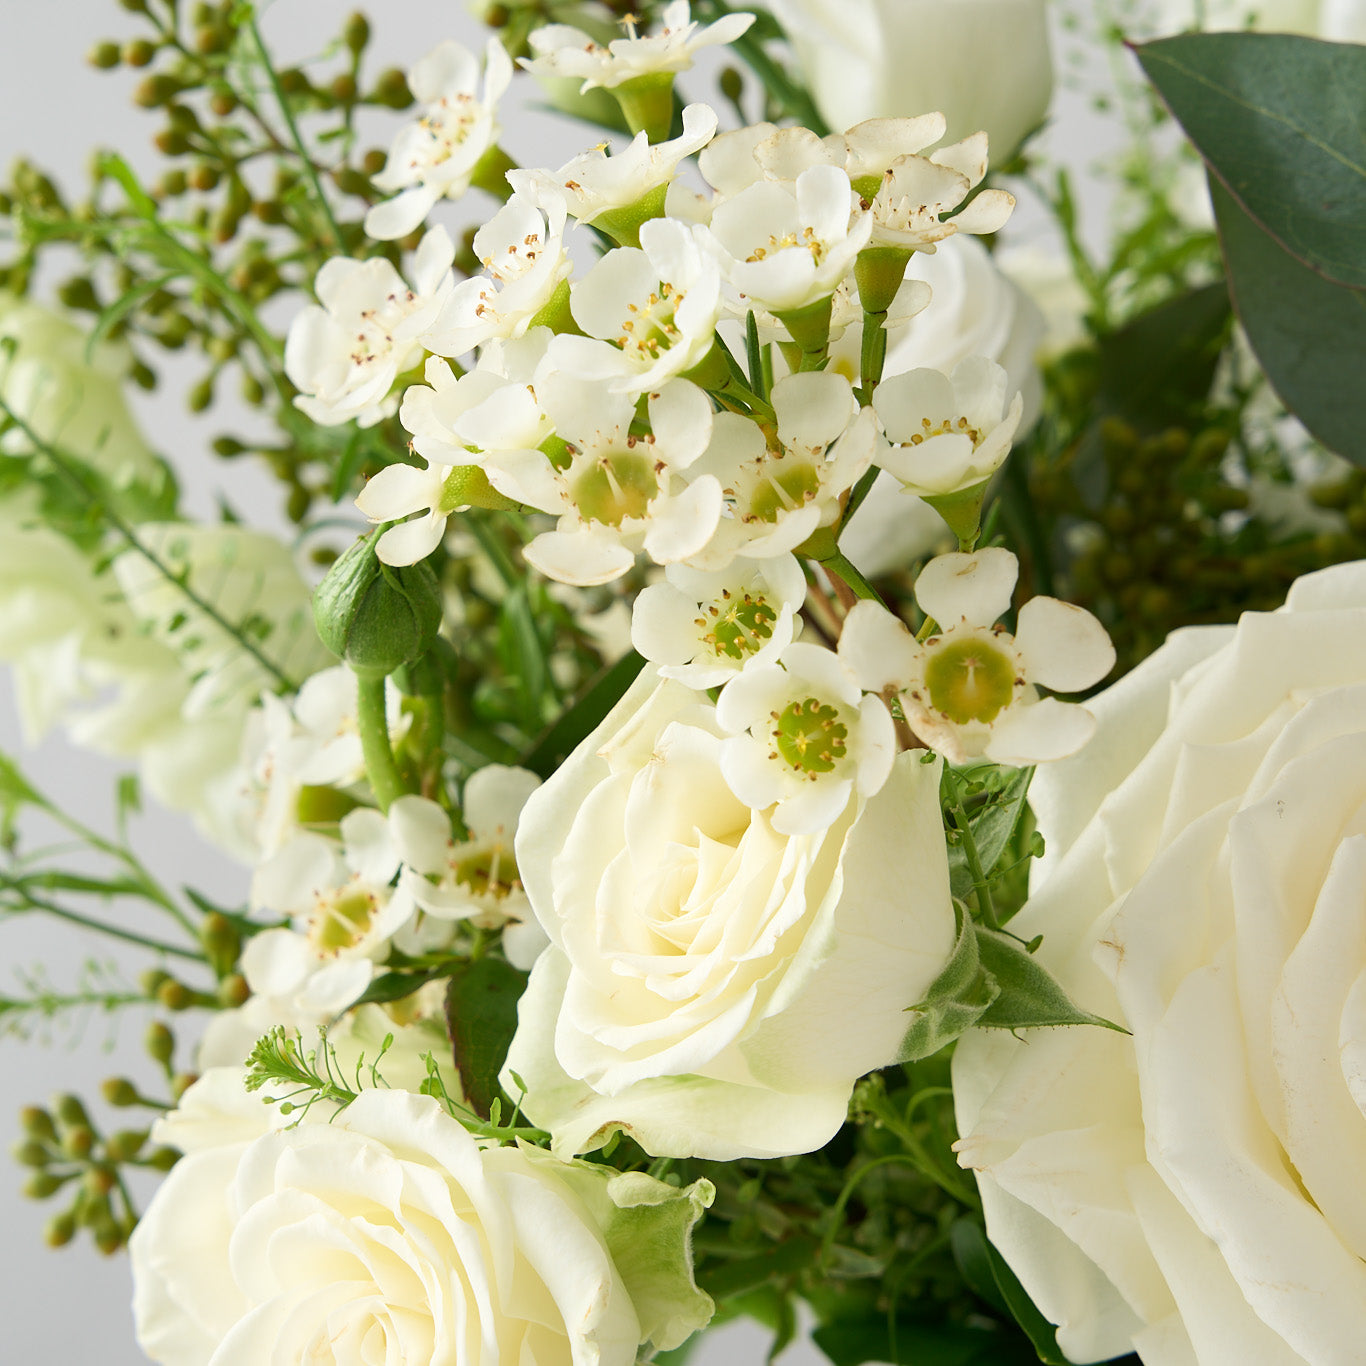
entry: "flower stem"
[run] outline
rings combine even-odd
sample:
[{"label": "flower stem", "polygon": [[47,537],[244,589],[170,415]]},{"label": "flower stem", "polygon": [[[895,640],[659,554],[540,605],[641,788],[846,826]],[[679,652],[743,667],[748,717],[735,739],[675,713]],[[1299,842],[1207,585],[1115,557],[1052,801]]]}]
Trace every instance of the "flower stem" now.
[{"label": "flower stem", "polygon": [[876,602],[883,605],[880,596],[862,574],[842,552],[836,549],[832,555],[822,558],[820,562],[827,571],[836,575],[860,598]]},{"label": "flower stem", "polygon": [[357,677],[358,701],[358,726],[367,776],[381,812],[387,812],[392,802],[406,791],[396,763],[389,737],[386,702],[386,677]]},{"label": "flower stem", "polygon": [[970,875],[973,881],[979,909],[988,928],[996,931],[1000,928],[988,882],[975,841],[957,777],[953,776],[950,781],[953,796],[951,807],[956,825],[961,835],[962,846]]}]

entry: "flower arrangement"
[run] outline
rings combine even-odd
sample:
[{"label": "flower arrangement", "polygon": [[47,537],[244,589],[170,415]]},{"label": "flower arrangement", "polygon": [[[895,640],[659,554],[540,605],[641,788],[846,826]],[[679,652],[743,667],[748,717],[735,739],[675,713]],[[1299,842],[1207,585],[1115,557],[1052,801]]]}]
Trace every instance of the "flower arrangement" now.
[{"label": "flower arrangement", "polygon": [[[373,70],[370,19],[353,13],[315,61],[286,66],[246,1],[120,0],[137,35],[95,45],[93,64],[141,71],[133,98],[161,118],[159,179],[101,151],[83,199],[21,161],[0,195],[10,225],[0,269],[0,643],[23,722],[125,763],[112,831],[80,822],[17,759],[0,760],[0,908],[122,942],[117,966],[57,964],[0,996],[0,1031],[25,1036],[81,1010],[148,1011],[145,1073],[23,1109],[15,1152],[32,1198],[53,1202],[46,1241],[129,1252],[137,1345],[159,1366],[682,1363],[725,1321],[756,1320],[777,1356],[801,1332],[830,1363],[1347,1363],[1366,1329],[1366,1216],[1349,1161],[1366,1152],[1361,744],[1366,733],[1363,130],[1339,95],[1366,82],[1359,14],[1325,4],[1322,36],[1254,32],[1231,5],[1204,31],[1152,38],[1126,9],[1113,239],[1094,249],[1072,169],[1048,139],[1053,66],[1043,0],[776,0],[740,11],[719,0],[509,0],[398,70]],[[263,462],[283,490],[284,535],[264,508],[190,516],[177,474],[127,402],[181,350],[195,357],[188,404],[227,423],[213,456]],[[136,838],[143,793],[241,862],[241,886],[170,887]],[[533,118],[583,132],[581,151],[546,167],[509,101],[529,87],[548,103]],[[1017,208],[1052,233],[1051,261],[1011,248]]]}]

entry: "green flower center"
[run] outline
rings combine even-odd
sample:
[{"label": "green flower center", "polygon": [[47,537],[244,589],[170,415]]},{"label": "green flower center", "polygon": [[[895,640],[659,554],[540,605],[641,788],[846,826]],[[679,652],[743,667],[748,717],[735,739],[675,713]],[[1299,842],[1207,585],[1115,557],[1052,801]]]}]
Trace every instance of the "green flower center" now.
[{"label": "green flower center", "polygon": [[846,756],[847,727],[840,722],[838,709],[809,696],[806,700],[791,703],[780,713],[772,713],[775,757],[779,756],[797,772],[806,774],[814,781],[817,775],[831,772],[838,761]]},{"label": "green flower center", "polygon": [[1015,662],[1005,652],[981,639],[970,638],[947,643],[932,651],[926,665],[925,678],[933,707],[956,723],[980,722],[989,723],[1011,702],[1015,677]]},{"label": "green flower center", "polygon": [[675,313],[686,294],[667,282],[660,282],[657,291],[652,291],[644,304],[629,303],[627,316],[622,321],[616,343],[631,359],[646,367],[653,363],[661,353],[670,349],[682,336],[675,322]]},{"label": "green flower center", "polygon": [[760,462],[758,479],[750,501],[749,511],[741,520],[774,523],[785,513],[802,506],[816,497],[820,490],[820,479],[815,466],[811,462],[786,460],[779,456],[770,456]]},{"label": "green flower center", "polygon": [[584,519],[619,528],[626,519],[645,517],[650,502],[658,495],[659,482],[653,454],[645,440],[632,437],[628,439],[629,450],[600,455],[575,481],[573,487],[574,501]]},{"label": "green flower center", "polygon": [[320,952],[333,953],[354,947],[364,936],[369,928],[377,907],[377,899],[373,892],[360,885],[351,885],[342,888],[330,898],[320,898],[309,928],[309,938]]},{"label": "green flower center", "polygon": [[518,868],[512,855],[500,844],[472,847],[467,845],[455,852],[464,856],[450,859],[451,877],[476,897],[505,898],[521,886]]},{"label": "green flower center", "polygon": [[753,598],[748,592],[738,597],[729,590],[723,590],[721,603],[706,608],[707,615],[698,619],[697,625],[705,629],[701,640],[717,655],[737,660],[758,652],[772,636],[772,628],[779,614],[762,595]]}]

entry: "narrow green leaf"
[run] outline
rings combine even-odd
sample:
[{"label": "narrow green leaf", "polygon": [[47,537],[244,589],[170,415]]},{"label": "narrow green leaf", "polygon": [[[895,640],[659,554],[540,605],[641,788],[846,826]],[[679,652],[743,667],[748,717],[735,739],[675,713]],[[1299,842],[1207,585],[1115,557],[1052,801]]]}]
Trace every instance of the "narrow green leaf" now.
[{"label": "narrow green leaf", "polygon": [[937,1052],[980,1019],[996,997],[999,990],[991,974],[982,967],[974,924],[955,902],[958,931],[957,943],[947,965],[931,985],[924,999],[908,1009],[911,1021],[895,1061],[899,1063],[912,1062]]},{"label": "narrow green leaf", "polygon": [[374,978],[362,996],[354,1004],[385,1003],[402,999],[411,994],[427,983],[443,975],[441,971],[432,970],[413,972],[388,972]]},{"label": "narrow green leaf", "polygon": [[1010,1309],[997,1283],[984,1230],[977,1217],[963,1216],[954,1221],[950,1229],[950,1244],[956,1266],[968,1287],[986,1303],[1003,1315],[1010,1315]]},{"label": "narrow green leaf", "polygon": [[500,1094],[497,1078],[504,1061],[517,1024],[517,1006],[528,976],[501,959],[486,957],[460,965],[451,976],[447,992],[446,1016],[466,1101],[481,1117],[488,1117],[493,1099]]},{"label": "narrow green leaf", "polygon": [[1040,1362],[1048,1366],[1068,1366],[1068,1360],[1058,1346],[1055,1326],[1043,1316],[997,1249],[983,1238],[985,1253],[996,1286],[1015,1320],[1027,1335]]},{"label": "narrow green leaf", "polygon": [[1048,971],[1013,937],[978,926],[974,926],[981,963],[996,983],[999,992],[974,1022],[980,1027],[1014,1029],[1034,1027],[1089,1024],[1125,1032],[1120,1026],[1078,1008]]},{"label": "narrow green leaf", "polygon": [[1366,89],[1366,47],[1282,34],[1220,33],[1179,35],[1136,48],[1140,64],[1215,175],[1248,216],[1283,248],[1316,274],[1355,288],[1366,288],[1366,123],[1363,93]]}]

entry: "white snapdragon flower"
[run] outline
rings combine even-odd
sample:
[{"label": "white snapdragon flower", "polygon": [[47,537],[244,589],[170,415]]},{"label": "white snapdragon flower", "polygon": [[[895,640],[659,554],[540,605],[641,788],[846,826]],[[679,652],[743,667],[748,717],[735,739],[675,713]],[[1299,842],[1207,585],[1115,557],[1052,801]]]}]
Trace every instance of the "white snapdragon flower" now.
[{"label": "white snapdragon flower", "polygon": [[788,647],[776,662],[751,667],[729,681],[717,702],[717,721],[728,734],[721,747],[720,766],[735,797],[757,811],[770,809],[773,828],[784,835],[812,834],[826,829],[844,809],[855,791],[862,799],[875,795],[887,780],[897,749],[892,717],[880,697],[863,694],[859,680],[843,659],[824,647],[799,642]]},{"label": "white snapdragon flower", "polygon": [[908,724],[924,743],[956,764],[981,755],[999,764],[1027,765],[1064,757],[1083,747],[1095,728],[1094,716],[1082,706],[1038,696],[1036,685],[1065,692],[1081,691],[1099,681],[1114,666],[1115,652],[1103,627],[1088,611],[1050,597],[1034,597],[1020,609],[1015,636],[993,623],[1009,608],[1018,572],[1016,556],[1003,549],[989,548],[971,555],[955,552],[935,558],[922,571],[914,587],[918,604],[940,629],[923,642],[917,641],[897,618],[875,602],[858,602],[845,620],[838,652],[866,689],[896,691]]},{"label": "white snapdragon flower", "polygon": [[551,356],[557,368],[589,378],[606,380],[614,390],[636,394],[647,392],[698,364],[714,345],[715,326],[722,309],[720,273],[714,260],[701,250],[692,232],[683,224],[665,217],[646,221],[640,228],[641,248],[622,247],[608,252],[572,290],[570,301],[573,317],[588,336],[561,335],[551,345]]},{"label": "white snapdragon flower", "polygon": [[491,765],[477,771],[465,784],[460,815],[468,836],[459,840],[453,835],[450,815],[436,803],[416,795],[403,795],[391,805],[388,816],[393,840],[402,865],[399,885],[425,915],[439,922],[467,921],[483,929],[502,929],[504,949],[513,965],[528,969],[546,941],[525,897],[513,850],[518,818],[529,796],[541,785],[539,777],[523,769]]},{"label": "white snapdragon flower", "polygon": [[660,17],[658,31],[648,35],[636,34],[633,19],[624,20],[629,34],[602,47],[587,34],[567,24],[550,24],[532,31],[527,41],[535,54],[533,59],[521,59],[521,65],[537,76],[582,79],[581,93],[596,87],[613,88],[633,80],[661,74],[671,75],[691,69],[695,53],[706,47],[730,43],[747,31],[754,21],[753,14],[729,14],[702,28],[691,18],[688,0],[669,0]]},{"label": "white snapdragon flower", "polygon": [[942,496],[972,488],[989,478],[1006,459],[1023,411],[1023,396],[1017,392],[1006,407],[1008,376],[1004,368],[982,356],[961,360],[949,377],[933,369],[919,369],[885,379],[874,392],[872,405],[880,420],[889,446],[880,454],[878,464],[902,483],[906,492],[922,497]]},{"label": "white snapdragon flower", "polygon": [[309,831],[296,835],[254,872],[250,893],[252,912],[286,916],[292,927],[265,930],[253,936],[242,953],[242,971],[254,993],[280,1000],[283,1024],[322,1023],[351,1004],[371,982],[375,960],[384,957],[391,936],[411,918],[414,904],[406,891],[390,886],[399,871],[399,860],[385,816],[372,808],[357,808],[340,821],[341,844]]},{"label": "white snapdragon flower", "polygon": [[716,415],[712,442],[696,469],[719,480],[724,488],[728,515],[721,521],[710,544],[687,558],[695,568],[723,570],[737,555],[760,560],[793,551],[820,527],[833,524],[840,514],[840,498],[871,465],[877,442],[876,419],[870,408],[860,411],[848,380],[831,373],[813,372],[788,376],[775,385],[770,396],[777,418],[777,445],[771,448],[757,423],[730,412]]},{"label": "white snapdragon flower", "polygon": [[856,256],[868,242],[872,229],[871,215],[857,208],[849,176],[837,166],[815,165],[799,174],[791,186],[763,179],[742,190],[715,208],[707,232],[728,283],[740,294],[743,306],[754,304],[781,316],[802,310],[829,298],[853,268]]},{"label": "white snapdragon flower", "polygon": [[536,316],[551,302],[573,268],[562,244],[567,212],[563,195],[541,190],[539,198],[517,193],[474,234],[473,251],[488,273],[458,283],[432,328],[428,344],[438,356],[459,357],[494,338],[520,338]]},{"label": "white snapdragon flower", "polygon": [[712,536],[721,515],[723,492],[717,477],[704,474],[684,482],[681,475],[701,457],[711,436],[713,413],[706,393],[686,380],[672,380],[649,398],[650,434],[638,437],[629,432],[636,408],[635,397],[549,371],[538,384],[538,396],[554,424],[567,463],[556,464],[540,450],[512,451],[485,462],[489,481],[503,494],[560,517],[557,529],[537,536],[523,551],[528,562],[552,579],[581,586],[610,582],[630,570],[639,549],[661,565],[695,556]]},{"label": "white snapdragon flower", "polygon": [[677,564],[666,567],[665,580],[647,586],[636,596],[631,619],[631,643],[644,658],[659,665],[659,675],[704,690],[724,684],[741,670],[772,662],[800,632],[799,612],[806,595],[806,580],[796,558],[786,554],[756,561],[738,561],[726,570],[708,572]]},{"label": "white snapdragon flower", "polygon": [[[707,105],[691,104],[682,111],[683,133],[676,139],[651,145],[642,131],[619,153],[609,156],[605,144],[575,158],[554,172],[541,169],[509,171],[508,180],[516,192],[535,196],[551,192],[563,194],[570,214],[581,223],[601,223],[616,227],[619,211],[631,211],[649,196],[662,208],[665,191],[676,175],[681,162],[707,145],[717,129],[717,115]],[[638,231],[639,221],[652,215],[644,210],[637,215],[632,231]]]},{"label": "white snapdragon flower", "polygon": [[385,167],[373,180],[377,188],[397,195],[372,207],[365,217],[365,233],[378,240],[391,240],[406,236],[420,225],[441,198],[457,199],[467,191],[480,160],[496,147],[500,130],[496,106],[511,80],[513,67],[501,42],[497,37],[488,40],[484,64],[482,97],[478,92],[480,71],[477,57],[453,39],[444,41],[409,70],[407,78],[411,93],[424,108],[420,118],[403,126],[393,142]]},{"label": "white snapdragon flower", "polygon": [[285,374],[301,392],[295,405],[321,425],[337,425],[356,418],[362,427],[374,425],[398,406],[389,393],[398,375],[417,363],[425,348],[424,337],[454,287],[452,241],[444,228],[437,226],[424,235],[414,257],[411,289],[388,261],[378,258],[362,261],[339,257],[328,260],[319,272],[314,286],[320,304],[307,307],[291,322],[285,349]]}]

